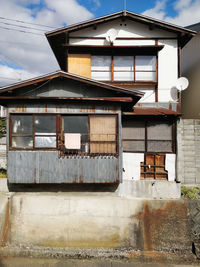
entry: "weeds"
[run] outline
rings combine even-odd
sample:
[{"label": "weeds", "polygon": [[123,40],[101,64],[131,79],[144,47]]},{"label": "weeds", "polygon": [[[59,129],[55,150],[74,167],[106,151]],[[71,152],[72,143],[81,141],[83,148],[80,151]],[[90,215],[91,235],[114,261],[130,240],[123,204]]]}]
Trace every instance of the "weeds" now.
[{"label": "weeds", "polygon": [[184,198],[195,199],[199,199],[200,197],[200,188],[198,187],[192,187],[190,188],[185,186],[181,186],[181,196]]}]

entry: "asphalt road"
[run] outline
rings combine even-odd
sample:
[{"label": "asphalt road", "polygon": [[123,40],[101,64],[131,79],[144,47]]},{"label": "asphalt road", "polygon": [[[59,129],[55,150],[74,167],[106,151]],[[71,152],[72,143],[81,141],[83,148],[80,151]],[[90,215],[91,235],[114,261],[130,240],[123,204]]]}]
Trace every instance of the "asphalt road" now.
[{"label": "asphalt road", "polygon": [[200,266],[200,263],[187,264],[179,263],[181,264],[161,263],[150,263],[132,262],[109,260],[84,260],[58,259],[44,259],[22,258],[7,258],[5,257],[0,259],[0,267],[33,267],[183,267]]}]

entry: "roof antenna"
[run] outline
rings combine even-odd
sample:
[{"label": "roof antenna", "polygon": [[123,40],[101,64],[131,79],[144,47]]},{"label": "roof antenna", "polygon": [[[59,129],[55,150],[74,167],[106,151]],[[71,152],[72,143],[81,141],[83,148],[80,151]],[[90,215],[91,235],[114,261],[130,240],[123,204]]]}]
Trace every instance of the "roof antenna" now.
[{"label": "roof antenna", "polygon": [[126,15],[126,0],[124,0],[124,10],[123,11],[125,17]]}]

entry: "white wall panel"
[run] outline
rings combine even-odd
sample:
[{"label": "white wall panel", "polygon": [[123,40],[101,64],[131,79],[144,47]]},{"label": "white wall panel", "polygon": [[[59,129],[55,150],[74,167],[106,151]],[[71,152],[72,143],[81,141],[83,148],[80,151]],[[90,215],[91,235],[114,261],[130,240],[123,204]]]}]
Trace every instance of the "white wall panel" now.
[{"label": "white wall panel", "polygon": [[165,168],[168,172],[168,180],[172,182],[175,181],[176,175],[176,155],[174,154],[166,154],[165,167]]},{"label": "white wall panel", "polygon": [[173,101],[173,100],[170,95],[170,91],[173,86],[174,86],[176,81],[178,77],[178,56],[177,41],[175,40],[161,40],[160,39],[159,44],[164,45],[164,48],[159,52],[158,59],[159,63],[158,64],[158,98],[159,102],[166,102]]},{"label": "white wall panel", "polygon": [[123,180],[140,180],[140,162],[144,162],[144,154],[142,153],[123,153],[123,166],[124,170],[123,175]]}]

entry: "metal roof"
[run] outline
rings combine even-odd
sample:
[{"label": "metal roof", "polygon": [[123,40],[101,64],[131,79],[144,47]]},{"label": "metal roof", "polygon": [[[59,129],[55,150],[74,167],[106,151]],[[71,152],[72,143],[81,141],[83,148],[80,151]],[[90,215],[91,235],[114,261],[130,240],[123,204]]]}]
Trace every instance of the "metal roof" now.
[{"label": "metal roof", "polygon": [[182,114],[179,112],[168,109],[162,108],[140,108],[134,107],[134,108],[133,112],[125,112],[122,114],[127,115],[144,115],[142,116],[146,115],[151,116],[157,115],[155,116],[162,115],[160,116],[165,115],[163,116],[168,115],[174,115],[179,116]]},{"label": "metal roof", "polygon": [[198,23],[186,26],[186,28],[194,31],[200,32],[200,22]]},{"label": "metal roof", "polygon": [[59,70],[52,73],[37,77],[15,83],[1,88],[0,91],[0,95],[5,92],[11,91],[15,89],[24,87],[40,82],[44,82],[48,80],[56,78],[61,77],[78,81],[88,84],[111,90],[123,93],[130,95],[134,95],[136,97],[141,98],[144,94],[144,93],[131,89],[131,90],[112,85],[95,80],[87,78],[73,74]]},{"label": "metal roof", "polygon": [[159,26],[159,27],[178,32],[182,32],[191,34],[195,34],[195,32],[186,28],[169,23],[156,19],[143,15],[139,14],[129,11],[121,11],[114,13],[100,17],[74,24],[51,31],[47,32],[46,34],[47,38],[50,36],[58,34],[64,31],[70,31],[79,30],[83,28],[88,27],[95,24],[105,22],[117,18],[121,17],[125,17],[139,21],[143,23],[153,24]]}]

